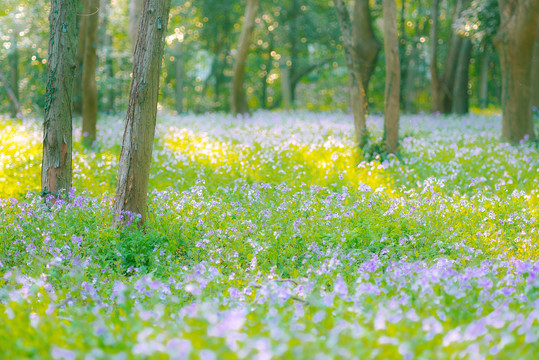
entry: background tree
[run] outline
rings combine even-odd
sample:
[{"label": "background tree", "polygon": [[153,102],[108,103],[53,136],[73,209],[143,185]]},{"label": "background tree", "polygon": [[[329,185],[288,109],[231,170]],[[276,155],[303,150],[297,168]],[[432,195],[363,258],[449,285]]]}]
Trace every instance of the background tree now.
[{"label": "background tree", "polygon": [[251,42],[255,24],[255,20],[258,9],[258,0],[247,0],[243,26],[236,52],[233,74],[231,94],[231,111],[233,115],[242,114],[246,113],[248,111],[247,102],[245,98],[244,81],[245,66],[248,53]]},{"label": "background tree", "polygon": [[82,87],[83,67],[86,48],[86,40],[87,36],[86,25],[88,16],[90,13],[90,4],[92,0],[80,0],[79,2],[83,8],[79,9],[81,16],[78,17],[79,21],[79,25],[77,46],[75,58],[76,67],[75,72],[75,78],[73,86],[73,112],[77,114],[82,114]]},{"label": "background tree", "polygon": [[502,89],[502,107],[503,111],[502,130],[502,138],[510,142],[518,142],[527,136],[533,140],[535,136],[532,119],[531,86],[533,55],[535,42],[538,35],[539,19],[539,0],[499,0],[500,22],[500,28],[495,38],[494,43],[499,55],[501,64],[503,84]]},{"label": "background tree", "polygon": [[119,173],[114,206],[115,224],[119,225],[127,223],[130,219],[125,214],[140,214],[142,224],[145,220],[147,204],[147,193],[156,121],[157,104],[159,92],[159,81],[170,8],[170,0],[145,0],[143,7],[134,55],[133,74],[130,90],[129,101],[121,152],[119,163]]},{"label": "background tree", "polygon": [[52,0],[49,18],[50,28],[47,75],[47,87],[45,103],[45,116],[43,128],[43,152],[41,182],[43,191],[58,195],[61,189],[70,189],[72,178],[72,125],[71,102],[74,71],[77,33],[76,20],[77,0]]},{"label": "background tree", "polygon": [[359,60],[357,56],[356,41],[352,27],[356,25],[351,22],[349,12],[343,0],[336,0],[335,5],[342,34],[344,53],[348,75],[350,98],[354,120],[355,138],[357,143],[360,147],[364,146],[367,140],[368,135],[368,131],[366,127],[365,112],[365,93],[361,78]]},{"label": "background tree", "polygon": [[380,43],[376,37],[373,30],[369,0],[355,0],[353,14],[353,30],[356,53],[359,60],[359,65],[363,88],[367,95],[370,80],[374,72],[379,53],[381,49]]},{"label": "background tree", "polygon": [[397,26],[396,19],[396,4],[395,0],[383,0],[384,38],[384,46],[386,62],[386,82],[385,99],[384,138],[387,151],[395,154],[398,150],[399,115],[400,105],[400,78],[401,74],[400,69]]},{"label": "background tree", "polygon": [[99,17],[99,11],[100,5],[99,0],[87,0],[89,4],[89,12],[86,16],[85,26],[84,29],[86,33],[84,42],[85,44],[82,80],[82,141],[84,145],[89,146],[96,140],[96,136],[97,130],[96,126],[97,122],[97,113],[98,109],[96,80],[95,75],[97,59],[97,41]]}]

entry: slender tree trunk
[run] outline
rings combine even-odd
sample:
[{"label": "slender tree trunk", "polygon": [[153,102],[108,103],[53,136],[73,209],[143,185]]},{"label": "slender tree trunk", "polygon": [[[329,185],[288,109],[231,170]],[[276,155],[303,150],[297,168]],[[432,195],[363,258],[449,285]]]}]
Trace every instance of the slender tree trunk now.
[{"label": "slender tree trunk", "polygon": [[82,142],[86,147],[91,145],[96,141],[97,107],[97,91],[95,74],[97,59],[97,40],[99,17],[99,0],[89,0],[89,10],[91,14],[87,17],[85,26],[86,34],[83,69],[82,84]]},{"label": "slender tree trunk", "polygon": [[184,112],[183,102],[184,98],[184,58],[182,46],[181,42],[177,41],[175,47],[175,52],[176,84],[176,110],[179,115]]},{"label": "slender tree trunk", "polygon": [[140,214],[142,225],[146,216],[148,183],[156,121],[157,104],[159,91],[159,81],[170,8],[170,0],[145,0],[142,13],[134,55],[133,75],[131,83],[122,147],[119,163],[119,174],[114,207],[114,222],[116,226],[124,225],[130,222],[130,215]]},{"label": "slender tree trunk", "polygon": [[489,63],[489,43],[485,43],[483,47],[483,51],[481,59],[480,72],[480,79],[479,100],[479,107],[483,109],[488,108],[488,85]]},{"label": "slender tree trunk", "polygon": [[399,52],[399,56],[401,72],[401,79],[400,86],[401,84],[400,95],[401,107],[406,109],[406,98],[404,93],[407,86],[408,72],[408,66],[409,60],[406,56],[406,45],[407,41],[406,32],[406,18],[405,14],[406,6],[406,0],[401,1],[400,16],[400,31]]},{"label": "slender tree trunk", "polygon": [[128,24],[129,37],[132,51],[134,51],[138,33],[139,27],[139,23],[143,6],[144,0],[129,0],[129,26]]},{"label": "slender tree trunk", "polygon": [[533,48],[538,34],[539,18],[539,0],[499,0],[501,21],[500,29],[495,39],[495,45],[499,54],[502,73],[502,107],[503,111],[502,130],[502,138],[509,142],[516,143],[525,138],[534,139],[535,135],[532,122],[531,83],[533,55]]},{"label": "slender tree trunk", "polygon": [[20,104],[15,94],[10,87],[7,79],[3,72],[2,72],[0,68],[0,83],[2,83],[3,84],[6,91],[10,100],[11,105],[16,107],[18,109],[17,112],[18,116],[22,117],[21,108]]},{"label": "slender tree trunk", "polygon": [[387,151],[394,153],[398,153],[399,112],[400,108],[400,76],[401,78],[399,55],[397,26],[396,19],[396,0],[383,0],[384,39],[384,48],[386,59],[386,75],[385,98],[384,138]]},{"label": "slender tree trunk", "polygon": [[437,112],[441,110],[442,106],[442,91],[441,80],[438,71],[438,67],[437,63],[438,59],[438,20],[439,0],[432,0],[431,16],[432,22],[430,26],[430,65],[431,83],[432,111]]},{"label": "slender tree trunk", "polygon": [[290,82],[291,84],[290,73],[290,66],[289,68],[287,57],[283,54],[281,58],[280,68],[281,82],[281,96],[283,108],[286,110],[290,110],[292,105],[291,92],[291,87]]},{"label": "slender tree trunk", "polygon": [[90,12],[89,8],[91,0],[79,0],[82,2],[83,6],[80,18],[80,24],[78,34],[78,38],[75,61],[76,62],[75,77],[73,85],[73,112],[77,114],[82,114],[82,87],[83,65],[86,47],[86,39],[87,35],[86,28],[87,17]]},{"label": "slender tree trunk", "polygon": [[354,44],[356,55],[359,60],[359,66],[362,85],[365,92],[367,95],[369,83],[376,66],[378,55],[382,46],[375,36],[373,28],[369,4],[369,0],[355,0],[353,12],[353,21],[352,30],[354,38]]},{"label": "slender tree trunk", "polygon": [[111,1],[109,0],[101,0],[100,13],[101,14],[99,27],[100,37],[99,41],[102,46],[102,50],[105,58],[105,64],[104,68],[107,79],[107,84],[102,90],[106,99],[106,111],[110,113],[114,112],[115,93],[114,88],[116,85],[114,82],[114,74],[112,53],[113,51],[112,42],[112,38],[108,29]]},{"label": "slender tree trunk", "polygon": [[[462,42],[463,38],[454,31],[452,33],[447,56],[444,65],[442,74],[439,74],[437,66],[438,60],[438,16],[439,0],[433,0],[431,15],[432,21],[430,32],[431,60],[430,60],[432,103],[432,112],[451,113],[452,107],[454,81]],[[452,12],[452,21],[453,23],[460,17],[462,12],[468,8],[471,0],[458,0],[456,6]]]},{"label": "slender tree trunk", "polygon": [[533,70],[532,81],[533,85],[532,90],[532,104],[535,108],[539,109],[539,34],[535,43],[533,59]]},{"label": "slender tree trunk", "polygon": [[460,52],[454,83],[452,101],[452,112],[461,115],[465,114],[469,112],[469,93],[468,95],[469,88],[469,70],[472,48],[472,43],[470,39],[463,39]]},{"label": "slender tree trunk", "polygon": [[48,71],[45,100],[45,113],[43,129],[43,155],[41,181],[43,193],[51,193],[56,197],[62,189],[67,190],[71,187],[72,179],[72,122],[71,103],[72,97],[77,31],[76,22],[77,0],[53,0],[51,4],[49,19],[50,26],[47,71]]},{"label": "slender tree trunk", "polygon": [[297,84],[290,80],[295,77],[298,70],[299,62],[299,55],[298,40],[299,34],[298,19],[300,15],[300,5],[298,0],[292,0],[290,15],[290,30],[288,34],[290,46],[290,64],[291,65],[287,66],[288,72],[288,77],[289,81],[286,84],[290,87],[286,94],[289,94],[289,107],[293,108],[295,104],[296,92],[296,86]]},{"label": "slender tree trunk", "polygon": [[255,21],[259,6],[259,0],[248,0],[245,12],[243,28],[241,33],[236,55],[233,72],[231,95],[231,111],[234,116],[238,114],[243,114],[248,112],[247,102],[245,98],[244,83],[244,76],[247,57],[249,49],[252,39],[252,35],[254,31]]},{"label": "slender tree trunk", "polygon": [[270,31],[269,38],[269,45],[266,54],[267,57],[264,70],[264,75],[262,78],[262,89],[260,97],[260,103],[262,109],[267,109],[268,102],[267,101],[267,91],[268,85],[267,81],[271,71],[272,66],[272,62],[273,62],[271,53],[274,51],[274,42],[273,35]]},{"label": "slender tree trunk", "polygon": [[358,41],[355,41],[351,26],[350,17],[347,7],[343,0],[336,0],[335,5],[340,26],[343,38],[343,45],[349,80],[349,87],[351,103],[354,120],[355,138],[359,147],[363,147],[366,143],[368,138],[368,131],[366,127],[365,110],[365,106],[366,102],[364,89],[360,73],[360,68],[355,45]]},{"label": "slender tree trunk", "polygon": [[13,93],[13,95],[16,101],[10,101],[10,113],[12,118],[16,118],[20,111],[19,88],[19,65],[18,38],[18,34],[16,34],[16,31],[13,31],[11,38],[11,45],[9,50],[8,59],[10,70],[10,87]]}]

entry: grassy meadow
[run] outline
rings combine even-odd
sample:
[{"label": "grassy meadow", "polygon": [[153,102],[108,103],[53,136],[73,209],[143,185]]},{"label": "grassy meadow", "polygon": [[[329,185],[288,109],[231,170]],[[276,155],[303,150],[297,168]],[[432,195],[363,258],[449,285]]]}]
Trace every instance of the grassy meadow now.
[{"label": "grassy meadow", "polygon": [[[219,114],[176,116],[159,113],[150,180],[149,212],[145,229],[138,229],[135,223],[119,231],[112,226],[112,209],[124,118],[103,115],[99,120],[98,142],[89,150],[80,144],[80,123],[74,124],[73,185],[69,201],[52,203],[40,196],[41,120],[12,121],[0,118],[0,358],[15,359],[385,359],[534,359],[539,350],[539,149],[533,144],[510,145],[499,142],[501,118],[497,115],[470,115],[463,117],[420,115],[402,117],[400,157],[378,154],[376,142],[363,154],[354,148],[352,117],[343,113],[259,112],[246,119]],[[382,117],[370,116],[367,123],[374,139],[382,137]]]}]

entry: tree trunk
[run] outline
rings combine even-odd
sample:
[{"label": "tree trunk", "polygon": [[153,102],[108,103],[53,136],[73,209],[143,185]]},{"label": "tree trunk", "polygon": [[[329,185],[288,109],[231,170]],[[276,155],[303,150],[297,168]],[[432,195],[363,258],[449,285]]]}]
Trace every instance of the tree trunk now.
[{"label": "tree trunk", "polygon": [[43,193],[51,193],[56,197],[61,190],[67,190],[71,187],[72,179],[72,121],[71,104],[75,63],[75,57],[77,33],[76,21],[77,5],[77,0],[53,0],[51,4],[49,19],[50,28],[49,37],[49,46],[47,68],[48,73],[45,100],[45,113],[43,129],[43,155],[41,181]]},{"label": "tree trunk", "polygon": [[11,105],[16,107],[18,109],[17,112],[18,116],[22,117],[21,108],[20,104],[15,94],[10,87],[7,79],[1,69],[0,70],[0,83],[2,83],[3,84],[6,91],[10,100]]},{"label": "tree trunk", "polygon": [[399,55],[401,74],[401,80],[400,84],[401,86],[400,93],[401,99],[400,99],[402,107],[406,110],[406,98],[404,93],[407,86],[408,74],[408,66],[409,62],[406,56],[406,18],[405,14],[406,6],[406,1],[402,1],[400,11],[400,32],[399,51]]},{"label": "tree trunk", "polygon": [[463,39],[461,46],[457,68],[454,81],[452,101],[452,112],[461,115],[465,114],[469,112],[469,96],[468,92],[469,88],[469,69],[472,47],[472,43],[470,39]]},{"label": "tree trunk", "polygon": [[292,102],[291,95],[291,89],[290,68],[287,62],[287,57],[283,54],[281,58],[280,68],[281,82],[281,96],[283,109],[287,110],[291,109]]},{"label": "tree trunk", "polygon": [[290,45],[290,65],[286,64],[287,65],[288,77],[289,80],[287,84],[289,86],[289,90],[285,93],[289,94],[289,99],[288,108],[293,108],[295,104],[296,92],[296,86],[297,84],[290,80],[295,77],[298,70],[299,62],[299,57],[298,40],[299,34],[298,19],[300,15],[300,5],[298,0],[292,0],[289,24],[290,22],[290,31],[288,32]]},{"label": "tree trunk", "polygon": [[359,60],[359,67],[362,85],[365,93],[368,93],[368,86],[375,69],[378,56],[382,46],[375,36],[372,23],[369,4],[369,0],[355,0],[353,12],[353,25],[352,25],[356,55]]},{"label": "tree trunk", "polygon": [[101,18],[99,28],[100,36],[99,43],[102,44],[102,48],[105,58],[105,64],[104,68],[107,79],[107,84],[101,91],[106,94],[106,109],[107,113],[114,113],[115,94],[115,90],[113,62],[112,54],[113,50],[112,43],[112,37],[108,29],[111,1],[109,0],[101,0],[100,12]]},{"label": "tree trunk", "polygon": [[131,222],[130,215],[139,214],[143,225],[146,216],[148,183],[155,129],[160,74],[170,7],[170,0],[145,0],[142,13],[134,54],[133,75],[131,83],[125,127],[119,163],[119,173],[114,206],[114,224],[118,226],[127,224]]},{"label": "tree trunk", "polygon": [[75,77],[73,85],[73,112],[77,114],[82,114],[82,87],[83,65],[86,47],[86,20],[90,11],[89,8],[91,0],[81,0],[83,7],[80,18],[80,24],[78,34],[78,38],[75,61],[76,65],[75,73]]},{"label": "tree trunk", "polygon": [[9,50],[8,59],[10,70],[10,88],[16,101],[10,101],[10,113],[12,118],[16,118],[20,114],[19,86],[19,62],[18,41],[16,31],[13,31],[11,38],[11,45]]},{"label": "tree trunk", "polygon": [[504,140],[513,143],[517,143],[526,137],[532,140],[535,138],[532,119],[531,88],[532,65],[533,59],[533,48],[538,34],[539,18],[539,0],[500,0],[500,29],[495,39],[495,45],[499,54],[502,73],[502,107],[503,111],[502,130],[502,136]]},{"label": "tree trunk", "polygon": [[134,51],[138,33],[139,27],[139,23],[143,6],[144,0],[130,0],[129,5],[129,26],[128,24],[129,37],[132,51]]},{"label": "tree trunk", "polygon": [[480,73],[480,78],[479,101],[479,106],[482,110],[488,107],[488,85],[489,63],[489,43],[485,43],[483,47],[483,53],[481,58]]},{"label": "tree trunk", "polygon": [[366,143],[368,138],[368,131],[366,127],[365,112],[365,94],[361,79],[359,63],[355,46],[356,42],[351,27],[350,16],[344,0],[336,0],[335,4],[337,15],[343,38],[343,45],[349,80],[349,87],[352,110],[354,119],[355,138],[359,147],[363,147]]},{"label": "tree trunk", "polygon": [[175,54],[176,84],[176,110],[179,115],[184,112],[183,102],[184,98],[184,58],[182,46],[181,42],[177,41],[175,47]]},{"label": "tree trunk", "polygon": [[246,103],[244,88],[244,76],[247,57],[254,30],[255,20],[258,10],[259,4],[259,0],[248,0],[245,12],[243,28],[240,37],[238,46],[233,70],[233,74],[231,94],[231,111],[234,116],[238,114],[243,114],[248,112],[247,101]]},{"label": "tree trunk", "polygon": [[[463,38],[453,30],[447,56],[441,76],[438,71],[438,16],[439,0],[433,0],[431,14],[432,21],[430,32],[430,36],[431,56],[430,60],[432,103],[432,112],[450,113],[452,109],[453,90],[455,75],[457,67],[461,45]],[[454,23],[460,17],[462,12],[468,8],[471,0],[458,0],[453,12],[452,22]]]},{"label": "tree trunk", "polygon": [[89,10],[91,15],[87,16],[85,29],[86,33],[82,82],[82,141],[83,145],[88,146],[92,145],[96,139],[97,107],[97,91],[95,75],[97,56],[97,40],[99,16],[99,0],[89,0]]},{"label": "tree trunk", "polygon": [[383,0],[384,41],[384,48],[386,59],[386,75],[385,98],[384,138],[387,151],[393,153],[398,153],[398,148],[399,117],[400,103],[400,76],[401,78],[399,55],[397,26],[396,19],[396,0]]},{"label": "tree trunk", "polygon": [[533,70],[532,81],[533,85],[532,90],[532,106],[539,110],[539,34],[535,43],[535,48],[533,58]]},{"label": "tree trunk", "polygon": [[442,95],[441,80],[438,71],[438,67],[437,63],[438,59],[438,18],[439,0],[432,0],[431,16],[432,22],[430,26],[430,36],[429,40],[431,49],[430,50],[430,66],[431,82],[432,112],[439,112],[442,107]]}]

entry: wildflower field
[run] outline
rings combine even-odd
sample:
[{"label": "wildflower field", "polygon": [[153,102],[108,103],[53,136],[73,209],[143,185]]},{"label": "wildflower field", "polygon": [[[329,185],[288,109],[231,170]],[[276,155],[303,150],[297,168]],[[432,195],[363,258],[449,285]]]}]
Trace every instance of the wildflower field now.
[{"label": "wildflower field", "polygon": [[[257,113],[251,118],[239,119],[217,114],[179,116],[159,115],[150,180],[150,203],[145,230],[132,225],[119,231],[112,226],[112,207],[123,126],[122,117],[100,117],[98,141],[91,150],[74,143],[73,184],[69,202],[48,203],[40,196],[41,130],[40,120],[20,122],[0,118],[0,359],[535,359],[539,351],[539,150],[532,142],[514,146],[499,142],[501,119],[497,116],[438,117],[430,115],[409,116],[401,119],[401,156],[378,156],[375,151],[358,154],[354,148],[352,118],[342,113]],[[382,136],[382,118],[370,117],[367,123],[374,137]]]}]

